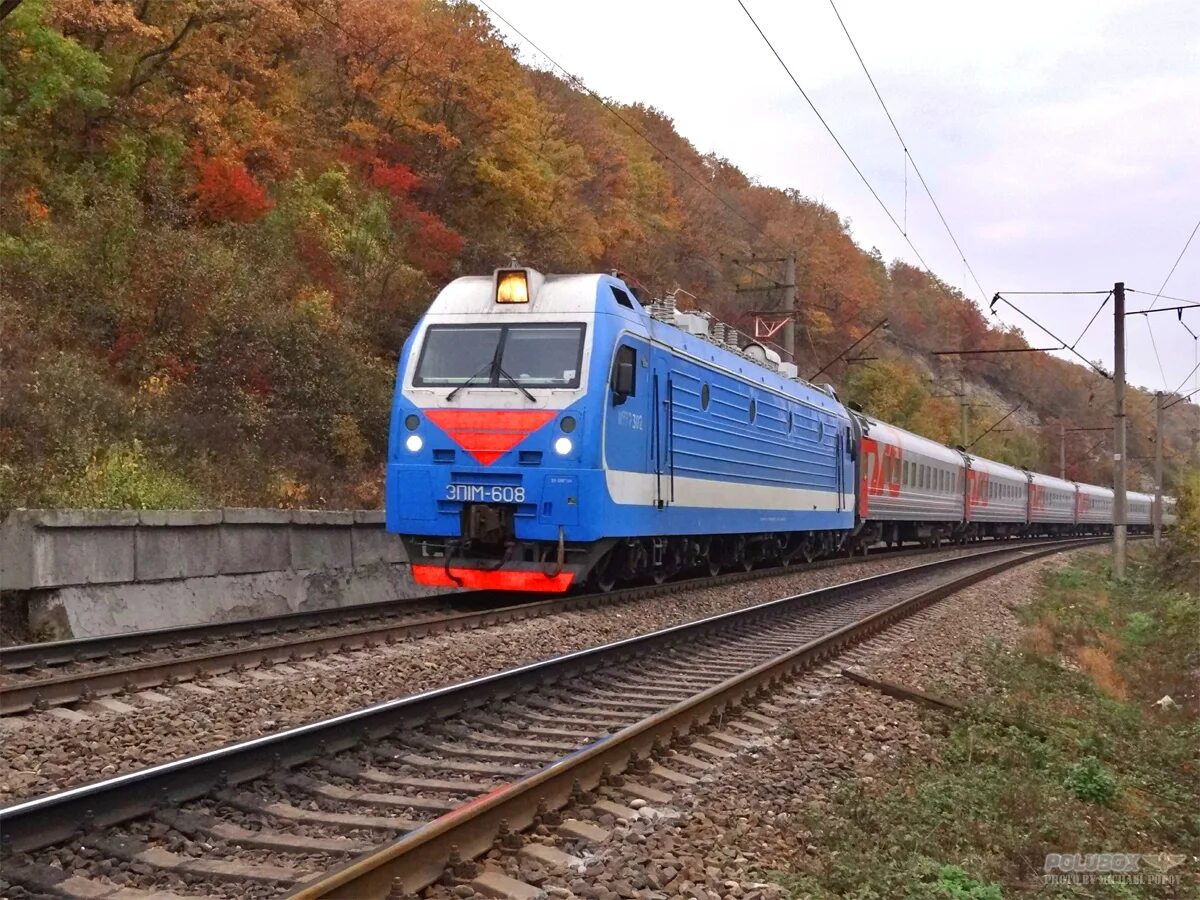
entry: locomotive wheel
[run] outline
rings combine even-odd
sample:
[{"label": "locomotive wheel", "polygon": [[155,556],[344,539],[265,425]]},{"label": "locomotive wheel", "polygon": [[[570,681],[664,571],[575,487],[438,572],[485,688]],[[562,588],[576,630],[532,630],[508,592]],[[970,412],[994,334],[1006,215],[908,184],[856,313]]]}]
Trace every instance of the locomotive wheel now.
[{"label": "locomotive wheel", "polygon": [[614,553],[610,551],[601,558],[593,569],[590,578],[592,584],[597,591],[604,593],[609,593],[615,588],[617,578]]},{"label": "locomotive wheel", "polygon": [[710,553],[707,562],[707,570],[709,575],[714,577],[720,574],[723,567],[719,559]]}]

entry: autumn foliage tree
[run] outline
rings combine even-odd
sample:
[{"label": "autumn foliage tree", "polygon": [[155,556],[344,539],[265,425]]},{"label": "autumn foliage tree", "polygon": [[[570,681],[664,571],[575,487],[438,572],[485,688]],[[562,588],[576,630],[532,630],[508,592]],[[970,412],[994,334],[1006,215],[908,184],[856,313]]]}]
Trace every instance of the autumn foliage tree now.
[{"label": "autumn foliage tree", "polygon": [[226,159],[207,157],[197,148],[194,157],[194,166],[196,171],[195,206],[198,213],[206,220],[213,223],[234,222],[246,224],[256,221],[271,208],[272,204],[264,188],[253,179],[241,163]]},{"label": "autumn foliage tree", "polygon": [[[887,316],[892,330],[870,343],[874,367],[838,360],[823,375],[868,410],[943,441],[956,439],[958,403],[933,387],[944,374],[930,349],[1027,346],[1023,334],[993,328],[978,308],[936,276],[858,247],[841,215],[805,195],[810,184],[784,189],[758,184],[729,160],[697,151],[664,112],[639,104],[606,107],[554,74],[524,67],[478,6],[441,0],[27,0],[0,4],[0,336],[0,506],[75,503],[377,504],[395,360],[408,330],[441,284],[459,274],[485,272],[513,256],[547,271],[626,270],[654,292],[682,288],[730,321],[749,326],[741,260],[771,244],[796,252],[801,371],[810,374]],[[1102,380],[1082,368],[1045,356],[961,358],[955,370],[981,399],[969,422],[976,433],[1018,399],[1027,405],[1014,427],[988,436],[979,448],[1016,463],[1041,464],[1057,456],[1051,423],[1091,425],[1105,418]],[[1101,479],[1110,465],[1104,447],[1079,440],[1068,446],[1069,470],[1075,477]],[[1130,401],[1131,455],[1147,455],[1148,402],[1135,391]],[[1176,430],[1167,442],[1182,447],[1187,435]]]}]

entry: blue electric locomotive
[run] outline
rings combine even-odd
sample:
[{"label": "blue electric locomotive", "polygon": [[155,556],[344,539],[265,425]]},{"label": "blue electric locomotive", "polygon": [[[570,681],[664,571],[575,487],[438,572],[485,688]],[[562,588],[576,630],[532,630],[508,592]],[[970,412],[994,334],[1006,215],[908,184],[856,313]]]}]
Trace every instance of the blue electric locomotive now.
[{"label": "blue electric locomotive", "polygon": [[406,342],[399,365],[391,427],[386,492],[388,529],[402,537],[419,584],[559,592],[586,580],[604,590],[623,580],[663,579],[688,568],[706,570],[817,555],[838,548],[855,527],[855,434],[849,414],[833,396],[779,372],[762,347],[739,348],[709,334],[705,317],[674,312],[655,318],[623,280],[606,275],[545,276],[531,269],[513,268],[455,280],[440,293]]}]

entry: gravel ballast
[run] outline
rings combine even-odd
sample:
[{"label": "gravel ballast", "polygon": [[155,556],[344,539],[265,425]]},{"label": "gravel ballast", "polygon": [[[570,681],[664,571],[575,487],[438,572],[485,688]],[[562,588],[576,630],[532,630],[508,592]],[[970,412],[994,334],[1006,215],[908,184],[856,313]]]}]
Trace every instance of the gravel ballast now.
[{"label": "gravel ballast", "polygon": [[634,601],[479,629],[430,637],[288,665],[230,675],[119,699],[135,708],[129,712],[79,712],[58,710],[0,721],[0,801],[4,803],[130,771],[325,717],[503,669],[764,601],[927,562],[964,555],[972,550],[955,549],[915,557],[870,561]]},{"label": "gravel ballast", "polygon": [[[934,753],[936,744],[921,708],[841,678],[840,670],[851,667],[877,678],[950,697],[965,698],[986,688],[979,651],[991,642],[1014,646],[1022,630],[1012,610],[1035,596],[1043,571],[1068,564],[1070,553],[1027,564],[961,591],[766,697],[767,714],[778,723],[751,747],[719,765],[693,786],[670,789],[671,803],[645,818],[604,823],[612,828],[610,839],[600,845],[576,850],[587,862],[582,878],[565,873],[549,873],[528,861],[493,852],[490,864],[539,887],[552,897],[616,898],[718,900],[729,897],[763,900],[788,896],[785,890],[768,879],[767,873],[793,871],[821,857],[821,835],[804,829],[800,812],[827,805],[834,790],[847,779],[871,780],[906,759]],[[477,896],[465,890],[435,887],[423,895],[430,898]],[[570,810],[565,814],[589,818],[588,810]]]}]

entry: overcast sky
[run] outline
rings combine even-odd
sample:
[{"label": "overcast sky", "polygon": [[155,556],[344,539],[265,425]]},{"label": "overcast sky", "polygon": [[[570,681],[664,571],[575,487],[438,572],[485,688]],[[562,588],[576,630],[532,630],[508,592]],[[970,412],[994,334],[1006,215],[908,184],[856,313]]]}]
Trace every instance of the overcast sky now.
[{"label": "overcast sky", "polygon": [[[1109,289],[1117,279],[1150,295],[1129,294],[1129,309],[1148,307],[1200,216],[1200,4],[1192,0],[1008,0],[998,3],[939,0],[838,0],[838,9],[988,298],[995,291]],[[495,10],[598,93],[626,102],[641,101],[663,110],[701,151],[723,155],[761,183],[797,189],[841,213],[859,245],[916,263],[913,253],[836,147],[734,0],[611,0],[597,5],[548,0],[488,0]],[[904,154],[827,0],[745,0],[746,5],[897,219],[904,219]],[[1130,380],[1155,390],[1165,386],[1143,318],[1152,322],[1168,390],[1182,383],[1196,361],[1196,343],[1171,313],[1128,320]],[[984,302],[910,169],[907,211],[908,235],[935,273]],[[1098,305],[1099,297],[1012,298],[1067,341],[1074,340]],[[1164,293],[1200,302],[1200,241],[1198,234]],[[1112,364],[1112,314],[1098,320],[1078,348],[1089,358]],[[1055,343],[1029,325],[1025,333],[1035,347]],[[522,43],[522,59],[546,68],[546,61]],[[1199,310],[1184,314],[1193,331],[1200,334]],[[517,44],[521,39],[497,19],[499,29]],[[1004,321],[1021,325],[1020,317],[1005,309]]]}]

